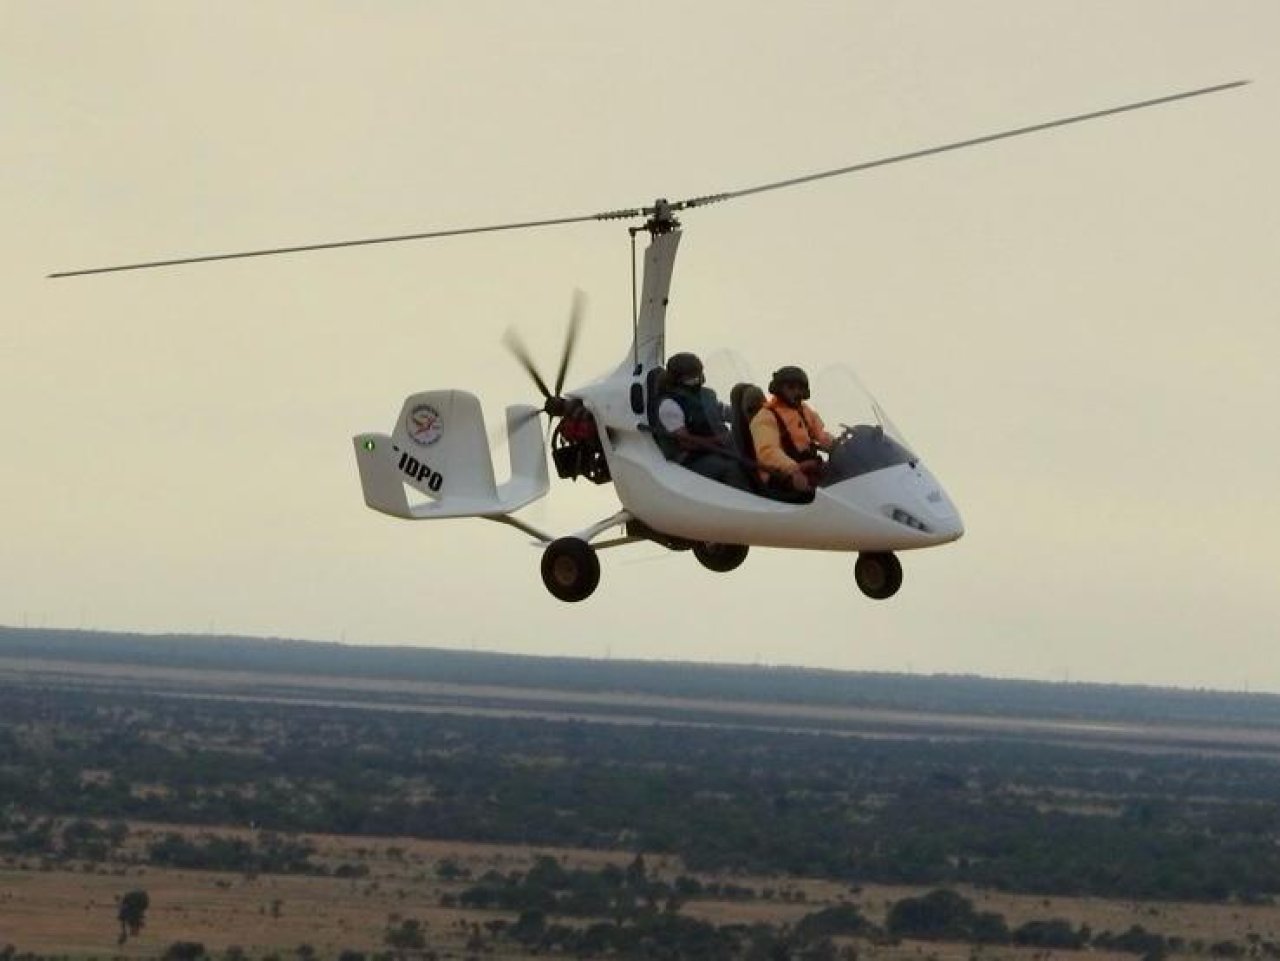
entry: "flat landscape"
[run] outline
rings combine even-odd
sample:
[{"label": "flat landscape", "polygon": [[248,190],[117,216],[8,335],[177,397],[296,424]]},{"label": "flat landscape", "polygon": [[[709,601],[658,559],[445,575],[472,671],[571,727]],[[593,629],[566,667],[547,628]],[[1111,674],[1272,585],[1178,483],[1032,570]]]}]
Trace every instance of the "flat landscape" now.
[{"label": "flat landscape", "polygon": [[[1015,682],[702,669],[420,655],[391,670],[350,671],[351,650],[293,643],[0,632],[0,954],[16,957],[315,958],[442,957],[831,958],[1118,957],[1280,957],[1280,782],[1278,705],[1260,696],[1021,685]],[[143,924],[119,944],[123,898],[146,892]],[[394,655],[373,651],[362,664],[394,664]]]},{"label": "flat landscape", "polygon": [[[420,919],[441,956],[466,957],[476,928],[486,934],[485,957],[524,958],[538,956],[521,949],[494,947],[488,926],[497,920],[515,923],[515,913],[440,907],[441,896],[462,893],[468,881],[441,881],[434,872],[446,860],[475,878],[488,871],[527,870],[536,856],[553,856],[569,867],[626,866],[633,854],[440,843],[409,839],[309,837],[321,858],[336,864],[360,864],[370,871],[358,881],[323,877],[172,870],[104,865],[94,871],[37,868],[0,870],[1,940],[38,955],[152,958],[177,941],[200,942],[212,956],[237,946],[252,956],[295,956],[300,945],[311,945],[321,957],[337,957],[343,950],[375,954],[386,949],[384,932],[400,918]],[[965,891],[984,910],[1000,912],[1014,925],[1051,915],[1097,930],[1125,931],[1136,924],[1208,946],[1234,939],[1247,943],[1275,942],[1280,934],[1280,908],[1269,906],[1210,905],[1060,897],[1050,898]],[[718,925],[788,924],[827,906],[854,903],[870,918],[882,924],[888,905],[921,892],[913,887],[868,885],[853,893],[846,886],[818,880],[734,876],[734,883],[760,892],[774,890],[773,898],[702,898],[686,904],[680,913]],[[905,940],[895,945],[850,939],[862,957],[901,959],[921,957],[970,958],[973,948],[966,943]],[[139,886],[150,891],[151,905],[145,930],[122,946],[116,946],[115,902],[122,892]],[[986,958],[1042,956],[1037,949],[1003,946],[984,950]],[[170,825],[137,825],[138,839],[184,828]],[[672,875],[680,873],[678,861],[659,859],[654,869]],[[1133,958],[1131,953],[1090,950],[1090,958]]]}]

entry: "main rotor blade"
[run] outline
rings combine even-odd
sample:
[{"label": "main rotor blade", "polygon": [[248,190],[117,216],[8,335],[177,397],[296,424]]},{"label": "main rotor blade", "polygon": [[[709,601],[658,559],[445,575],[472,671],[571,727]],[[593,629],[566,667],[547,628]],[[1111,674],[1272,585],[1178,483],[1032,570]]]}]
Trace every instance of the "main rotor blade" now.
[{"label": "main rotor blade", "polygon": [[581,326],[585,297],[581,290],[575,290],[571,306],[570,316],[559,368],[556,376],[554,393],[556,397],[561,396],[569,364],[576,345],[578,334]]},{"label": "main rotor blade", "polygon": [[980,145],[1130,111],[1138,110],[1244,86],[1251,82],[1246,79],[1225,83],[1076,115],[929,148],[919,150],[739,190],[676,201],[670,204],[671,210],[681,210],[793,186],[947,152]]},{"label": "main rotor blade", "polygon": [[442,230],[418,233],[348,240],[245,251],[194,256],[122,265],[99,267],[50,273],[48,278],[62,278],[112,272],[157,268],[199,263],[280,255],[348,247],[391,243],[569,224],[597,220],[628,219],[644,215],[646,210],[635,208],[584,215],[496,225]]},{"label": "main rotor blade", "polygon": [[526,346],[514,328],[509,328],[506,332],[503,339],[505,346],[509,349],[526,372],[530,375],[544,398],[549,400],[555,396],[548,388],[540,374]]},{"label": "main rotor blade", "polygon": [[1037,132],[1240,87],[1249,84],[1249,80],[1238,80],[1022,127],[956,142],[729,192],[695,197],[669,203],[660,201],[654,205],[584,215],[475,227],[471,227],[244,251],[213,254],[56,272],[47,276],[61,278],[237,259],[271,256],[366,245],[382,244],[597,221],[655,216],[662,221],[672,212],[793,186]]}]

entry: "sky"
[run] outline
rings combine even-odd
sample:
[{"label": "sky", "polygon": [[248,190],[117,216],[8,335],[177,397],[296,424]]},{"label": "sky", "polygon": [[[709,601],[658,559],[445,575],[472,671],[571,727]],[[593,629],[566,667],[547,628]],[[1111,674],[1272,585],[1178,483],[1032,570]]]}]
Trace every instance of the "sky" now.
[{"label": "sky", "polygon": [[[1272,421],[1280,404],[1280,188],[1280,5],[1271,0],[968,0],[775,4],[414,2],[0,2],[0,259],[0,429],[0,624],[253,635],[540,654],[766,664],[1280,692],[1279,446]],[[505,405],[538,397],[500,341],[513,325],[552,372],[575,288],[589,304],[569,386],[611,370],[630,347],[630,247],[624,223],[611,222],[58,280],[54,271],[210,253],[569,216],[742,188],[1241,78],[1253,83],[1237,90],[686,212],[668,316],[667,349],[741,356],[761,378],[781,363],[854,368],[961,508],[967,534],[951,546],[901,554],[906,579],[897,597],[876,603],[856,591],[851,554],[757,549],[729,576],[647,543],[603,551],[601,587],[587,602],[566,606],[545,592],[529,537],[485,520],[404,523],[364,508],[349,437],[390,429],[406,394],[449,386],[476,392],[493,426]],[[559,482],[521,517],[555,534],[573,533],[617,509],[611,488]]]}]

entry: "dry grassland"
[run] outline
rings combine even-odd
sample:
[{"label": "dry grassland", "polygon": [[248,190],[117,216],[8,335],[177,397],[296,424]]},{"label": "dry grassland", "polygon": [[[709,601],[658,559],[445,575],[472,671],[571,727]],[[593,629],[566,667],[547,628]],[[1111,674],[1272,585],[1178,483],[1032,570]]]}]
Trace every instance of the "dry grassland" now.
[{"label": "dry grassland", "polygon": [[[342,950],[381,951],[388,922],[411,918],[425,922],[430,947],[463,958],[470,929],[511,914],[440,907],[441,895],[465,890],[470,881],[441,882],[435,869],[447,858],[476,877],[488,871],[524,871],[538,855],[552,855],[570,868],[598,869],[609,862],[625,867],[634,853],[447,843],[408,839],[308,836],[317,851],[311,860],[331,867],[360,864],[370,873],[359,879],[182,871],[123,865],[89,866],[79,870],[0,867],[0,944],[51,956],[153,958],[174,941],[199,941],[213,954],[236,944],[257,958],[272,953],[291,959],[299,945],[310,944],[322,959],[335,958]],[[1029,920],[1059,917],[1103,931],[1123,932],[1136,923],[1158,933],[1211,944],[1223,940],[1245,941],[1251,933],[1266,941],[1280,938],[1280,908],[1170,904],[1004,895],[965,890],[979,909],[1000,912],[1012,927]],[[857,904],[869,918],[882,923],[887,907],[901,898],[921,894],[920,889],[869,885],[855,890],[827,881],[755,877],[705,878],[703,882],[723,881],[775,894],[771,900],[692,900],[681,909],[685,915],[718,924],[791,923],[808,913],[842,902]],[[1042,960],[1045,953],[1024,949],[906,942],[895,946],[858,944],[860,957],[889,961],[969,961],[976,954],[985,959]],[[133,888],[147,890],[151,903],[143,933],[117,949],[116,899]],[[134,824],[129,842],[137,849],[180,826]],[[672,878],[685,871],[676,858],[647,858],[650,873]],[[524,959],[512,946],[498,940],[494,959]],[[1092,961],[1109,961],[1107,952],[1090,951]],[[249,832],[217,831],[224,836],[247,836]],[[1115,961],[1134,961],[1130,955],[1114,955]]]},{"label": "dry grassland", "polygon": [[[299,944],[311,944],[322,958],[332,958],[345,949],[368,952],[384,950],[383,935],[390,919],[413,918],[426,922],[429,945],[462,954],[471,925],[515,916],[501,912],[440,908],[441,895],[465,890],[471,881],[441,882],[436,875],[438,864],[449,859],[476,878],[487,871],[525,871],[539,855],[552,854],[567,866],[597,870],[610,862],[625,865],[634,855],[571,849],[545,849],[399,839],[334,836],[303,836],[316,847],[311,861],[333,869],[341,865],[364,865],[369,875],[355,879],[174,870],[120,865],[86,867],[81,871],[0,868],[0,947],[9,942],[22,951],[89,956],[154,957],[173,941],[199,941],[213,954],[237,944],[255,957],[274,952],[291,957]],[[146,889],[151,900],[143,933],[117,950],[116,898],[133,889]],[[175,825],[133,824],[126,852],[140,853],[151,841],[171,832],[251,838],[252,831],[193,829]],[[658,870],[668,866],[657,858]]]}]

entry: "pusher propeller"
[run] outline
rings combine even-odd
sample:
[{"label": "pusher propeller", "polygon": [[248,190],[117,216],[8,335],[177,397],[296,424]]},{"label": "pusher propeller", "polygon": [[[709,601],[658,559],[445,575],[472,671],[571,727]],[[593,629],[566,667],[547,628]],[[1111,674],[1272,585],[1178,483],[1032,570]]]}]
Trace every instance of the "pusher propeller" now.
[{"label": "pusher propeller", "polygon": [[569,365],[575,350],[582,319],[585,298],[581,291],[575,291],[572,303],[561,356],[554,384],[554,390],[548,387],[523,340],[514,328],[508,328],[502,341],[533,381],[544,399],[543,412],[553,417],[564,417],[579,403],[573,398],[563,398],[562,393]]}]

